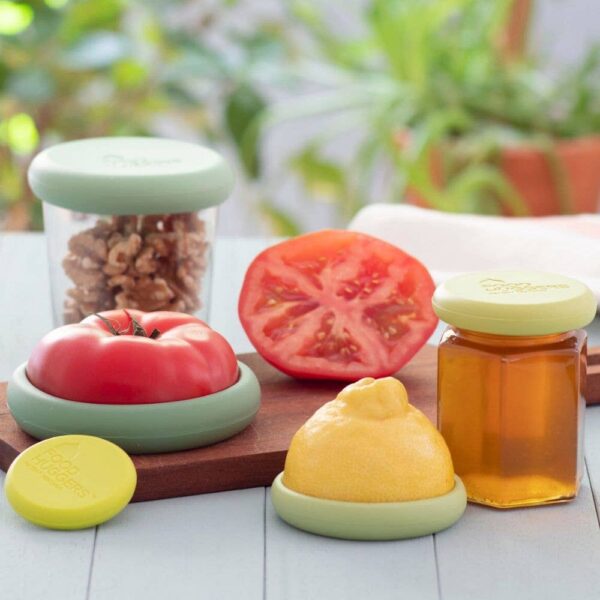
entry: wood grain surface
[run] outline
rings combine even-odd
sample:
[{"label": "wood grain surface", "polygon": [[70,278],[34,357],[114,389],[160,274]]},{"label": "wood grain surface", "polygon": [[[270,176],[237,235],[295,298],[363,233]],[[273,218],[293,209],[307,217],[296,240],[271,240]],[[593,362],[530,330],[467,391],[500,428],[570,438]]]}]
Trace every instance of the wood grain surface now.
[{"label": "wood grain surface", "polygon": [[[181,452],[132,456],[138,475],[138,484],[133,501],[140,501],[270,485],[274,478],[283,468],[286,452],[293,434],[324,403],[334,398],[344,385],[338,382],[299,381],[277,371],[256,354],[240,354],[240,359],[251,367],[257,375],[261,384],[261,408],[254,422],[244,431],[230,439],[212,446]],[[407,387],[411,402],[435,421],[436,371],[436,350],[427,345],[398,375]],[[6,406],[5,383],[0,390],[0,468],[6,470],[17,455],[37,440],[20,430]]]}]

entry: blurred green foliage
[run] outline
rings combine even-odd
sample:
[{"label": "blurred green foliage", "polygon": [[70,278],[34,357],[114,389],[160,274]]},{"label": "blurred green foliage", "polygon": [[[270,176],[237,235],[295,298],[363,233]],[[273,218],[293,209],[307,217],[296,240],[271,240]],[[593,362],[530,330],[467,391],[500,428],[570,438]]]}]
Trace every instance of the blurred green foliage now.
[{"label": "blurred green foliage", "polygon": [[[206,2],[199,0],[0,0],[0,228],[41,228],[41,212],[26,183],[26,169],[32,157],[41,147],[67,139],[108,135],[169,135],[224,147],[235,158],[250,201],[276,234],[293,235],[302,228],[281,204],[269,197],[292,170],[304,184],[308,198],[333,203],[345,220],[375,196],[380,201],[401,201],[412,191],[436,208],[453,211],[495,213],[507,208],[517,215],[525,212],[524,204],[496,164],[504,145],[525,142],[541,148],[560,177],[560,165],[554,154],[554,140],[600,133],[600,51],[594,49],[580,65],[559,76],[548,75],[531,56],[507,59],[498,44],[505,31],[513,0],[364,0],[359,32],[350,35],[336,27],[336,17],[326,13],[329,5],[318,0],[284,0],[281,15],[240,24],[240,0]],[[284,121],[321,118],[322,126],[284,162],[285,173],[271,173],[266,183],[260,152],[267,132]],[[431,168],[432,155],[438,152],[445,185],[439,185]],[[351,155],[342,161],[330,148],[343,144]],[[346,145],[350,132],[359,135],[356,145]]]},{"label": "blurred green foliage", "polygon": [[[42,0],[16,1],[0,0],[0,226],[15,229],[41,228],[41,212],[26,183],[26,169],[32,157],[42,146],[68,139],[110,135],[171,135],[218,145],[229,145],[234,153],[253,120],[266,104],[257,84],[266,64],[283,61],[287,51],[283,25],[275,21],[263,21],[244,31],[229,22],[237,2],[212,3],[212,9],[205,2],[177,0]],[[259,174],[258,150],[251,147],[239,165],[250,180]]]},{"label": "blurred green foliage", "polygon": [[[561,165],[555,151],[555,140],[600,133],[600,48],[593,48],[580,64],[559,75],[549,73],[533,56],[510,56],[503,48],[514,0],[369,0],[364,3],[362,30],[351,37],[332,28],[326,4],[315,0],[294,0],[289,4],[292,18],[301,23],[310,51],[296,63],[293,71],[299,80],[319,82],[319,90],[311,95],[289,99],[271,108],[262,120],[263,131],[287,121],[321,117],[324,126],[291,158],[291,166],[315,197],[336,204],[347,219],[372,198],[372,182],[383,175],[384,183],[378,201],[398,202],[413,193],[432,207],[447,211],[526,214],[526,205],[504,176],[498,164],[502,147],[513,144],[533,145],[546,154],[552,167],[564,210],[570,209]],[[361,137],[349,160],[338,160],[334,148],[345,143],[351,131]]]}]

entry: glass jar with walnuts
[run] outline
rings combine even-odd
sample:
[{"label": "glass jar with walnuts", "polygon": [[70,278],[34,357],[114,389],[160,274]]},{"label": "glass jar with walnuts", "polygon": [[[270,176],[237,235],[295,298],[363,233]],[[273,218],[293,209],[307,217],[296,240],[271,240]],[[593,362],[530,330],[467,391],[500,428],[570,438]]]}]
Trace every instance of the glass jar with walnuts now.
[{"label": "glass jar with walnuts", "polygon": [[43,202],[54,319],[57,324],[74,323],[91,314],[115,308],[133,308],[145,311],[166,310],[192,313],[205,320],[208,316],[211,275],[211,256],[215,233],[217,207],[230,194],[233,183],[232,172],[219,154],[203,146],[166,139],[117,137],[81,140],[52,146],[37,155],[29,169],[29,180],[32,190]]}]

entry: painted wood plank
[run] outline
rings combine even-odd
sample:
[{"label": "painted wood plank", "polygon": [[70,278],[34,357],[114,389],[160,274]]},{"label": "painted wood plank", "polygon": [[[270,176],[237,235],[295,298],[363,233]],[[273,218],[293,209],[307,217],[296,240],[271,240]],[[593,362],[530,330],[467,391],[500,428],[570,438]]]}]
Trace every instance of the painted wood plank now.
[{"label": "painted wood plank", "polygon": [[453,528],[436,535],[436,540],[441,596],[444,600],[504,600],[508,599],[531,600],[563,600],[570,597],[579,600],[597,600],[600,596],[600,533],[588,479],[585,475],[579,497],[574,502],[561,505],[504,511],[469,505],[465,515]]},{"label": "painted wood plank", "polygon": [[1,234],[0,249],[0,324],[2,332],[0,336],[0,381],[7,380],[17,365],[26,360],[31,350],[42,335],[52,328],[51,305],[45,239],[41,234],[29,233]]},{"label": "painted wood plank", "polygon": [[586,430],[585,447],[586,465],[597,513],[600,521],[600,406],[588,407],[586,411]]},{"label": "painted wood plank", "polygon": [[[0,496],[0,598],[31,600],[53,598],[81,600],[86,596],[95,530],[91,529],[75,532],[59,532],[42,529],[29,524],[16,515],[7,503],[4,493]],[[52,327],[45,240],[40,234],[14,234],[0,235],[0,367],[0,380],[6,380],[18,364],[25,360],[38,338]],[[0,486],[4,484],[4,474],[0,472]]]},{"label": "painted wood plank", "polygon": [[[117,519],[99,527],[91,578],[90,598],[115,600],[142,597],[146,599],[171,597],[175,598],[194,597],[212,599],[239,597],[251,599],[263,597],[264,501],[264,488],[136,504],[128,508],[127,519],[121,525]],[[251,348],[237,320],[237,299],[246,268],[254,256],[269,243],[261,240],[221,239],[216,244],[211,305],[209,320],[212,326],[225,335],[238,353]],[[234,568],[236,576],[230,577]]]},{"label": "painted wood plank", "polygon": [[[399,590],[415,593],[413,597],[426,598],[437,598],[437,588],[432,538],[428,538],[395,544],[396,551],[390,553],[390,543],[370,544],[348,543],[311,536],[293,530],[277,518],[269,502],[267,508],[267,543],[266,547],[267,569],[266,598],[308,598],[333,597],[332,589],[339,588],[342,598],[364,598],[366,593],[375,593],[378,598],[397,597]],[[237,317],[237,298],[245,270],[253,257],[264,248],[271,244],[273,240],[231,240],[220,240],[216,253],[216,272],[213,287],[214,299],[211,310],[211,325],[226,335],[232,342],[237,352],[249,349],[247,339],[241,330]],[[283,580],[273,576],[283,566],[277,563],[287,544],[292,550],[302,549],[293,536],[309,537],[308,546],[304,549],[313,560],[307,563],[305,554],[295,555],[283,554],[289,557],[288,567],[293,573],[292,586],[280,586]],[[389,573],[396,573],[400,587],[390,585],[388,577]],[[399,566],[405,557],[407,563],[403,571]],[[278,528],[272,541],[271,526]],[[427,556],[427,565],[419,559]],[[306,587],[306,581],[313,582],[312,586]],[[323,568],[319,578],[319,564]],[[284,544],[280,549],[277,543]],[[324,556],[329,558],[323,563]],[[358,562],[360,569],[355,569]]]},{"label": "painted wood plank", "polygon": [[140,503],[129,507],[126,512],[99,528],[90,583],[90,600],[131,600],[137,598],[154,600],[193,598],[211,600],[242,598],[246,600],[261,600],[263,596],[263,570],[264,488]]},{"label": "painted wood plank", "polygon": [[[83,600],[86,595],[95,532],[94,528],[81,531],[61,532],[43,529],[30,524],[15,514],[8,504],[4,494],[0,492],[0,598],[8,600],[47,600],[53,598],[64,600]],[[5,475],[0,471],[0,488],[3,487]]]},{"label": "painted wood plank", "polygon": [[[598,577],[599,551],[598,528],[589,486],[586,479],[579,500],[569,505],[522,511],[498,512],[470,506],[466,517],[452,529],[436,536],[436,549],[430,537],[408,542],[377,544],[348,543],[318,538],[294,530],[278,520],[269,504],[267,508],[266,573],[268,598],[400,597],[437,598],[434,548],[439,558],[441,593],[444,600],[478,598],[600,598]],[[165,558],[168,566],[156,586],[173,597],[171,581],[198,582],[180,575],[211,559],[210,548],[216,546],[222,564],[230,551],[240,565],[251,555],[262,557],[262,489],[134,505],[120,517],[99,529],[91,591],[94,598],[117,597],[106,592],[116,580],[104,574],[106,556],[116,544],[140,551],[146,560],[140,562],[142,576],[157,581]],[[23,598],[51,597],[84,598],[87,582],[86,564],[90,564],[94,530],[65,534],[40,530],[19,520],[1,498],[0,503],[0,597]],[[42,236],[31,234],[0,235],[0,325],[5,332],[0,338],[0,377],[6,378],[17,364],[25,359],[36,340],[51,327],[45,248]],[[237,297],[245,268],[255,254],[273,241],[263,240],[221,239],[216,247],[211,324],[231,339],[238,352],[251,349],[239,325],[236,309]],[[203,584],[186,590],[180,597],[259,597],[262,559],[243,571],[244,590],[232,577],[221,576],[217,565]],[[597,498],[600,493],[600,409],[588,409],[588,468]],[[243,512],[244,529],[235,531],[239,538],[230,547],[220,534],[233,531],[224,523],[220,505],[227,506],[227,517],[236,521],[236,512]],[[191,546],[195,561],[176,560],[177,540]],[[258,498],[221,499],[222,495],[258,494]],[[120,527],[119,523],[133,520],[143,525]],[[196,520],[204,534],[195,539]],[[595,322],[590,340],[598,344]],[[129,566],[131,582],[138,567]]]},{"label": "painted wood plank", "polygon": [[266,521],[266,598],[276,600],[332,600],[399,599],[438,600],[434,549],[432,536],[411,540],[392,542],[358,542],[337,540],[316,536],[295,529],[278,519],[268,495]]}]

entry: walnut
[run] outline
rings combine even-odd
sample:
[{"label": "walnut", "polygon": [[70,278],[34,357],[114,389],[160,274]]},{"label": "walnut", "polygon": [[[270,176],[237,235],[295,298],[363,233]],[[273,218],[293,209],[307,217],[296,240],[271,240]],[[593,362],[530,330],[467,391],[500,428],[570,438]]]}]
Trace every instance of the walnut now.
[{"label": "walnut", "polygon": [[117,308],[135,308],[146,311],[161,310],[170,310],[170,301],[175,297],[175,293],[169,286],[165,280],[159,277],[154,277],[146,276],[137,280],[133,286],[124,288],[122,292],[118,293],[115,297]]},{"label": "walnut", "polygon": [[184,308],[181,312],[194,312],[200,308],[200,302],[198,296],[183,286],[180,286],[175,283],[171,284],[173,290],[176,294],[178,299],[182,301]]},{"label": "walnut", "polygon": [[175,239],[169,239],[173,234],[154,234],[148,234],[145,239],[145,244],[153,249],[154,255],[158,257],[168,257],[174,250]]},{"label": "walnut", "polygon": [[135,263],[135,269],[140,273],[147,273],[147,274],[156,272],[158,269],[158,262],[154,258],[155,253],[153,247],[149,245],[145,245],[139,253],[136,258]]},{"label": "walnut", "polygon": [[121,240],[114,244],[108,253],[107,262],[107,266],[112,268],[121,273],[125,271],[135,259],[142,245],[142,239],[137,233],[131,233],[128,237]]},{"label": "walnut", "polygon": [[85,317],[79,307],[79,303],[74,300],[67,298],[64,303],[63,320],[66,324],[76,323],[82,320]]},{"label": "walnut", "polygon": [[66,323],[75,323],[86,317],[94,313],[112,308],[112,298],[107,290],[74,288],[67,291],[68,297],[65,301],[63,318]]},{"label": "walnut", "polygon": [[85,256],[101,261],[106,260],[107,254],[107,247],[106,240],[87,231],[84,231],[72,237],[69,241],[69,249],[74,255],[82,257]]},{"label": "walnut", "polygon": [[87,288],[101,286],[104,279],[103,273],[98,268],[97,263],[84,262],[87,257],[80,257],[70,254],[63,259],[63,268],[68,276],[78,287]]},{"label": "walnut", "polygon": [[137,231],[138,227],[138,220],[139,220],[137,216],[122,216],[120,215],[112,217],[113,230],[119,232],[124,235],[128,235]]},{"label": "walnut", "polygon": [[75,322],[92,313],[113,308],[137,308],[147,311],[156,310],[197,311],[201,305],[199,297],[202,287],[202,280],[207,267],[208,243],[206,239],[205,225],[195,212],[171,215],[117,216],[104,220],[99,220],[95,226],[73,236],[69,242],[69,251],[63,261],[63,269],[76,286],[68,290],[64,305],[64,322]]},{"label": "walnut", "polygon": [[125,274],[118,274],[111,277],[107,280],[107,284],[110,289],[118,287],[123,288],[131,288],[135,286],[136,281],[134,276]]}]

